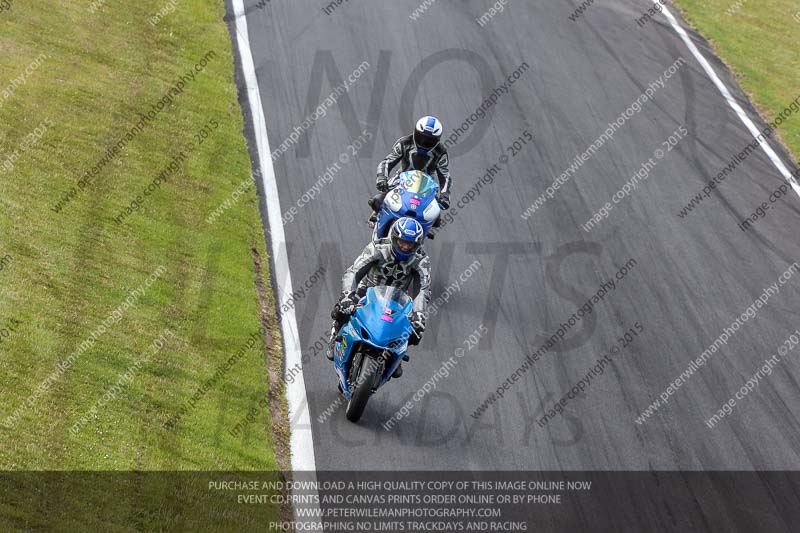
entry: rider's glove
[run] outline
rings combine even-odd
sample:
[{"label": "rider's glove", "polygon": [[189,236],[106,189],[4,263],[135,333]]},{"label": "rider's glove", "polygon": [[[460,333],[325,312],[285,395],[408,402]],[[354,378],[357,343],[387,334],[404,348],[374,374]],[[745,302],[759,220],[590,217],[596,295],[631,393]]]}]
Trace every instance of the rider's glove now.
[{"label": "rider's glove", "polygon": [[356,293],[352,291],[343,292],[338,304],[339,311],[344,314],[348,315],[353,313],[357,304],[358,300]]},{"label": "rider's glove", "polygon": [[388,178],[385,176],[378,176],[377,178],[376,185],[377,189],[381,192],[385,192],[389,190],[388,182]]},{"label": "rider's glove", "polygon": [[425,329],[425,323],[423,314],[419,312],[413,312],[410,317],[410,321],[415,333],[420,338]]},{"label": "rider's glove", "polygon": [[437,198],[437,200],[443,209],[445,210],[449,209],[450,205],[450,195],[449,191],[447,192],[440,192]]}]

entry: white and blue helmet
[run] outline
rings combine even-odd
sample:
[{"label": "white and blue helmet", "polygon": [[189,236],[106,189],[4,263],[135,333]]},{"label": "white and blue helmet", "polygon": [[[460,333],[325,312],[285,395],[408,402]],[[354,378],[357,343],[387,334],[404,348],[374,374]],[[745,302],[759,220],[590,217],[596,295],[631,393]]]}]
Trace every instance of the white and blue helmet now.
[{"label": "white and blue helmet", "polygon": [[436,118],[432,116],[424,116],[417,121],[413,137],[414,143],[418,150],[428,151],[433,149],[441,140],[443,129],[442,123]]},{"label": "white and blue helmet", "polygon": [[424,238],[424,230],[421,224],[417,220],[407,217],[402,217],[392,225],[389,236],[391,241],[393,255],[400,261],[405,261],[411,258],[422,245]]}]

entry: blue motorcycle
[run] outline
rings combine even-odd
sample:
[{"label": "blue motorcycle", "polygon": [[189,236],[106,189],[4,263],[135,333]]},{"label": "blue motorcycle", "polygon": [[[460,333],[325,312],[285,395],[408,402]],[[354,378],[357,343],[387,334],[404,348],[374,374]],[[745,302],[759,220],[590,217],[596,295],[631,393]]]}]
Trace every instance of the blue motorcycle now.
[{"label": "blue motorcycle", "polygon": [[370,396],[388,381],[405,356],[413,329],[409,318],[414,302],[402,290],[388,286],[368,287],[365,297],[361,299],[357,308],[347,323],[343,325],[337,333],[334,350],[334,366],[339,378],[339,388],[347,400],[346,417],[353,422],[357,422],[363,414]]},{"label": "blue motorcycle", "polygon": [[442,210],[436,198],[439,188],[438,183],[428,175],[420,171],[408,171],[398,174],[390,183],[390,190],[381,206],[373,232],[373,242],[386,237],[393,223],[401,217],[409,217],[418,221],[423,227],[426,236],[428,236],[430,229],[436,221]]}]

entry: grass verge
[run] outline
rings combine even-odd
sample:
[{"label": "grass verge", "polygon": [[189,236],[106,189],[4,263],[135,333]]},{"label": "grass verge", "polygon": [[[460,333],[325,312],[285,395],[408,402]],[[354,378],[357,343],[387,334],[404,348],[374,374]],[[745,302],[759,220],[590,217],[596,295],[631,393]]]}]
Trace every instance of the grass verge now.
[{"label": "grass verge", "polygon": [[[0,219],[0,470],[56,470],[139,471],[164,470],[274,470],[286,467],[288,444],[285,409],[280,378],[280,340],[270,291],[258,293],[255,286],[269,287],[265,246],[233,72],[232,52],[221,0],[140,1],[98,0],[91,2],[15,2],[0,14]],[[44,497],[32,477],[6,476],[0,484],[0,530],[42,528],[55,501],[75,510],[84,526],[136,524],[145,529],[164,523],[156,513],[146,514],[139,504],[148,485],[135,477],[92,483],[78,477],[49,479]],[[231,504],[212,501],[200,509],[209,514],[205,525],[230,524]],[[256,510],[262,521],[278,516],[277,506],[263,505]],[[26,507],[14,506],[12,494],[38,494]],[[249,413],[254,421],[238,434],[232,428]],[[113,498],[104,498],[117,480],[126,487]],[[109,508],[94,514],[101,499]],[[77,526],[65,518],[62,527]]]},{"label": "grass verge", "polygon": [[[769,123],[800,96],[800,56],[797,43],[800,30],[800,5],[794,0],[674,0],[687,20],[710,40],[718,54],[731,68],[743,89],[748,93],[762,115]],[[779,127],[780,136],[796,158],[800,151],[800,114],[795,113]]]}]

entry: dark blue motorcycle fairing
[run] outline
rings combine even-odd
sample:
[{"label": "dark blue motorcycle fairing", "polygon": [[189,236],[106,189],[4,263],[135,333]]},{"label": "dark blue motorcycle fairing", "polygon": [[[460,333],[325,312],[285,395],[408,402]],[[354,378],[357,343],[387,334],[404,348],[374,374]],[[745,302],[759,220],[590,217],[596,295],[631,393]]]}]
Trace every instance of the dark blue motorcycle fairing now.
[{"label": "dark blue motorcycle fairing", "polygon": [[437,202],[436,198],[439,188],[438,184],[428,175],[424,175],[425,182],[420,193],[407,189],[408,180],[407,176],[413,172],[400,173],[392,182],[394,188],[387,194],[399,194],[402,205],[396,212],[389,207],[387,200],[384,201],[379,212],[372,240],[377,240],[388,236],[392,224],[399,218],[408,217],[416,219],[422,226],[426,236],[436,220],[425,220],[424,212],[432,203]]}]

